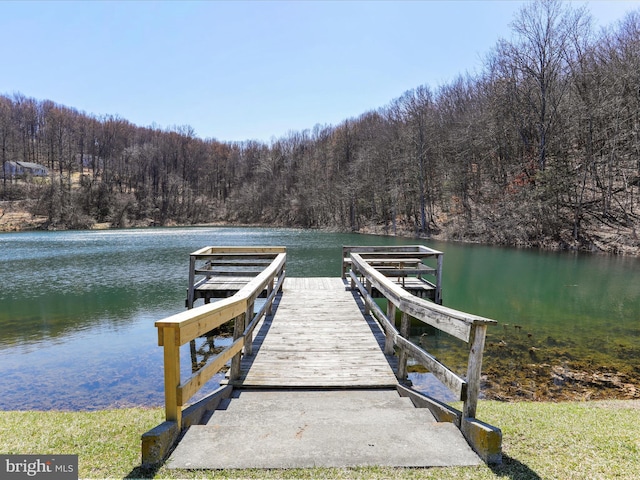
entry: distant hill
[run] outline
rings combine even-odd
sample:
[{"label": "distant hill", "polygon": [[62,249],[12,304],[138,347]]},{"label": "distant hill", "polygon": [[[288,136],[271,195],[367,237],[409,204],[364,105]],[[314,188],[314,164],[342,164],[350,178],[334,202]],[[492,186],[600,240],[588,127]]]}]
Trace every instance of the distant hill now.
[{"label": "distant hill", "polygon": [[[0,202],[6,228],[91,228],[97,225],[116,227],[221,222],[277,225],[418,236],[506,245],[636,254],[640,253],[640,141],[637,133],[640,122],[640,13],[632,12],[617,26],[593,36],[585,26],[586,12],[552,1],[526,5],[514,22],[514,39],[499,41],[479,75],[460,77],[436,90],[420,85],[382,107],[335,125],[291,133],[268,144],[254,141],[228,142],[197,138],[189,126],[165,130],[135,126],[125,119],[111,116],[95,117],[51,101],[28,98],[20,94],[0,97]],[[17,165],[41,164],[47,174],[15,175],[10,170]],[[15,217],[17,211],[28,211],[22,222]]]}]

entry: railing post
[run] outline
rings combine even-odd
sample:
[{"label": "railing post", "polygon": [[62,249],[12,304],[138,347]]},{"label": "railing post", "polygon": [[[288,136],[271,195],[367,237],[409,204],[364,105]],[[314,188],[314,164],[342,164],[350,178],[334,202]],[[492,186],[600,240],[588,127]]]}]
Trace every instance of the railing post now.
[{"label": "railing post", "polygon": [[442,280],[443,258],[443,254],[439,254],[435,257],[437,258],[436,277],[436,286],[435,299],[435,303],[441,305],[443,301],[442,296]]},{"label": "railing post", "polygon": [[272,278],[268,285],[267,292],[267,296],[269,304],[268,303],[267,315],[272,315],[273,311],[272,310],[273,300],[271,299],[270,298],[274,288],[274,278]]},{"label": "railing post", "polygon": [[[367,278],[365,281],[365,287],[368,293],[369,298],[372,298],[372,285],[371,281]],[[365,316],[370,314],[370,309],[367,302],[364,302],[364,312]]]},{"label": "railing post", "polygon": [[[353,276],[352,278],[350,274],[350,289],[353,290],[357,287],[356,286]],[[354,268],[354,265],[353,260],[352,258],[351,267],[351,271],[355,273],[357,277],[357,268]]]},{"label": "railing post", "polygon": [[[247,333],[244,342],[244,350],[246,355],[251,355],[252,353],[253,331]],[[251,303],[247,308],[245,315],[245,319],[244,323],[243,330],[248,326],[253,319],[254,315],[254,303]],[[268,289],[271,290],[271,287]]]},{"label": "railing post", "polygon": [[[397,377],[400,382],[404,381],[407,377],[407,370],[408,354],[405,348],[400,348],[400,351],[398,361],[398,370]],[[400,333],[402,337],[407,338],[409,337],[410,325],[410,318],[408,314],[403,311],[401,318],[401,326]]]},{"label": "railing post", "polygon": [[[233,380],[237,379],[240,375],[241,370],[241,366],[242,350],[232,357],[231,365],[229,373],[229,379]],[[245,311],[245,313],[240,315],[235,318],[234,323],[234,335],[233,337],[234,341],[241,337],[244,331],[245,326],[248,322],[246,320],[247,315]]]},{"label": "railing post", "polygon": [[189,309],[193,308],[195,293],[195,265],[196,259],[194,255],[190,255],[190,263],[188,275],[188,287],[187,308]]},{"label": "railing post", "polygon": [[177,396],[177,390],[180,384],[180,354],[178,342],[176,338],[178,332],[173,328],[162,328],[162,334],[164,357],[165,395],[165,403],[166,421],[176,421],[179,430],[181,429],[182,419],[182,412],[181,405],[178,405]]},{"label": "railing post", "polygon": [[482,362],[487,326],[484,324],[474,324],[472,327],[469,342],[470,349],[467,376],[467,395],[463,407],[463,418],[475,418],[476,414],[477,403],[480,387]]},{"label": "railing post", "polygon": [[[385,341],[384,352],[387,356],[393,354],[394,350],[394,346],[393,335],[391,331],[386,331]],[[387,298],[387,317],[391,324],[395,326],[396,309],[396,305]]]}]

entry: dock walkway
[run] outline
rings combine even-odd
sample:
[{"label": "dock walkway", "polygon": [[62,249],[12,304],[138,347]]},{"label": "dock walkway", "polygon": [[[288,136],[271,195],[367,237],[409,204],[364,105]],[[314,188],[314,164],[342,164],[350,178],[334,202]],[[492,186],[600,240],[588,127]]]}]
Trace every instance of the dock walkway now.
[{"label": "dock walkway", "polygon": [[450,422],[438,422],[427,408],[416,408],[409,398],[400,396],[396,388],[398,382],[392,367],[396,357],[383,354],[384,334],[372,317],[363,315],[362,304],[340,278],[286,278],[282,294],[274,306],[274,315],[266,317],[258,329],[253,345],[253,354],[243,356],[239,378],[233,382],[234,392],[213,411],[206,425],[191,426],[167,462],[169,468],[194,469],[340,467],[374,465],[417,467],[481,464],[481,460],[469,446],[458,428]]},{"label": "dock walkway", "polygon": [[247,388],[292,388],[395,387],[397,380],[391,365],[395,357],[385,357],[378,341],[384,342],[384,335],[373,319],[364,319],[361,309],[356,302],[354,292],[348,291],[340,278],[286,278],[283,287],[283,293],[276,307],[276,316],[265,319],[254,341],[254,355],[243,356],[240,378],[234,384]]}]

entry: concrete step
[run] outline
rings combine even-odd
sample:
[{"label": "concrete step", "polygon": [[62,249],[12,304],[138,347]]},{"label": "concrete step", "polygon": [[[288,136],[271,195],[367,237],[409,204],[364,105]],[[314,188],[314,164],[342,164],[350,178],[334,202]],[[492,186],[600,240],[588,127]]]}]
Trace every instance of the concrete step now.
[{"label": "concrete step", "polygon": [[396,390],[279,390],[275,391],[241,390],[233,393],[226,410],[215,410],[206,425],[198,425],[190,427],[166,463],[171,469],[296,468],[374,466],[421,467],[479,465],[481,460],[468,445],[458,428],[452,423],[437,423],[428,409],[414,407],[409,398],[401,398]]},{"label": "concrete step", "polygon": [[236,411],[274,411],[278,410],[293,411],[305,411],[321,408],[325,410],[352,410],[359,411],[364,409],[373,408],[414,409],[414,405],[409,398],[400,396],[395,389],[391,390],[277,390],[273,391],[251,390],[238,390],[233,392],[231,398],[225,400],[218,406],[218,410]]},{"label": "concrete step", "polygon": [[264,428],[276,430],[284,425],[297,426],[301,428],[307,425],[323,425],[328,427],[343,426],[349,426],[358,427],[364,425],[378,426],[394,423],[414,423],[419,424],[434,423],[435,419],[428,409],[420,408],[367,408],[360,411],[351,410],[326,409],[317,406],[313,408],[303,410],[293,409],[289,411],[283,410],[230,411],[216,410],[207,422],[208,426],[240,426],[244,425],[250,428],[257,424],[261,424]]},{"label": "concrete step", "polygon": [[478,465],[483,463],[468,445],[457,428],[449,423],[402,422],[394,423],[331,424],[309,423],[298,425],[289,421],[275,428],[267,422],[258,422],[248,425],[234,425],[192,426],[167,461],[167,467],[173,469],[218,469],[251,468],[281,469],[288,468],[379,466],[412,467],[462,466]]}]

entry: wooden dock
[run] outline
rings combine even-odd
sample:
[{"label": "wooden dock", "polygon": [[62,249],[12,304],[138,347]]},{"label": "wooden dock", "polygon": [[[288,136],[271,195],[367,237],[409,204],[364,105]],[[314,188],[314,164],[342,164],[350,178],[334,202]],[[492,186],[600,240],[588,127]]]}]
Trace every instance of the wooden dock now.
[{"label": "wooden dock", "polygon": [[[261,256],[271,256],[271,265],[243,286],[238,284],[234,296],[191,309],[158,322],[159,344],[165,348],[165,387],[167,421],[143,436],[143,463],[156,463],[164,459],[179,437],[183,437],[166,461],[169,468],[189,469],[345,467],[368,465],[418,467],[496,463],[501,459],[501,431],[475,419],[485,329],[491,320],[452,310],[412,295],[365,260],[355,250],[350,253],[348,278],[285,278],[286,251],[277,249],[252,252]],[[469,368],[465,379],[455,374],[422,349],[408,341],[409,314],[470,343]],[[179,348],[231,320],[234,324],[234,342],[186,380],[180,378]],[[406,383],[406,367],[409,356],[426,367],[465,402],[461,412],[413,390]],[[227,382],[204,400],[189,406],[187,402],[210,377],[230,362]],[[225,264],[220,249],[202,250],[196,253]],[[389,301],[386,314],[371,295],[374,290]],[[267,297],[260,309],[254,307],[259,296]],[[396,313],[402,317],[400,332],[395,327]],[[376,267],[398,270],[386,261]]]},{"label": "wooden dock", "polygon": [[398,382],[391,365],[395,360],[394,356],[385,357],[380,345],[384,343],[384,334],[372,319],[365,320],[353,292],[347,290],[341,278],[286,278],[283,287],[283,292],[275,310],[277,315],[265,319],[254,340],[253,355],[245,355],[242,360],[240,377],[232,384],[252,388],[325,388],[394,387]]},{"label": "wooden dock", "polygon": [[[481,460],[468,445],[460,431],[451,422],[439,426],[429,409],[416,409],[410,399],[401,397],[397,390],[398,382],[394,370],[397,366],[397,357],[383,353],[385,334],[371,317],[363,315],[363,303],[341,278],[286,278],[281,294],[274,304],[274,315],[268,316],[257,326],[251,355],[243,356],[239,377],[228,383],[234,387],[233,393],[212,412],[206,425],[191,426],[167,462],[168,467],[187,469],[342,467],[368,465],[411,466],[417,467],[480,464]],[[387,440],[394,435],[402,440],[402,448]]]}]

